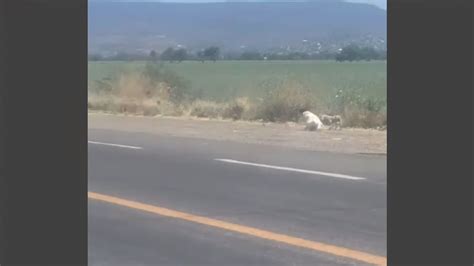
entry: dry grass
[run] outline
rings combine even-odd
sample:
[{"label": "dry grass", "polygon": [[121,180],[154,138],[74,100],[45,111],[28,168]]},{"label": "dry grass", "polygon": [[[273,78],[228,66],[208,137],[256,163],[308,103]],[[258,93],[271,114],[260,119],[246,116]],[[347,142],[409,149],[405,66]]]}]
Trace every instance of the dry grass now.
[{"label": "dry grass", "polygon": [[106,83],[106,89],[96,90],[89,93],[88,106],[89,110],[149,116],[163,115],[168,116],[191,116],[203,118],[242,120],[260,120],[272,122],[301,122],[301,112],[309,110],[317,114],[323,112],[343,115],[343,127],[351,127],[374,128],[386,126],[386,113],[382,105],[369,99],[361,100],[359,96],[353,93],[337,96],[333,106],[320,104],[316,95],[295,83],[284,83],[280,87],[269,92],[263,99],[251,101],[249,98],[241,97],[228,102],[221,103],[212,101],[194,100],[175,101],[172,94],[173,88],[165,82],[152,80],[142,73],[128,73]]},{"label": "dry grass", "polygon": [[197,100],[191,103],[189,107],[189,115],[198,117],[203,118],[222,118],[222,115],[226,105],[218,103],[209,101]]},{"label": "dry grass", "polygon": [[241,97],[234,100],[227,104],[223,111],[223,118],[235,120],[255,120],[256,116],[256,104],[250,101],[247,97]]},{"label": "dry grass", "polygon": [[112,113],[120,113],[140,115],[149,116],[162,115],[175,116],[182,115],[183,113],[182,109],[175,105],[158,99],[130,99],[113,96],[89,96],[88,106],[90,110],[98,111],[102,111]]},{"label": "dry grass", "polygon": [[301,117],[302,112],[309,110],[315,111],[316,105],[316,98],[314,94],[296,84],[284,84],[284,86],[278,89],[272,91],[264,98],[262,103],[259,105],[256,118],[272,122],[285,122],[290,121],[297,122]]},{"label": "dry grass", "polygon": [[170,88],[166,83],[160,82],[153,82],[143,74],[131,72],[120,76],[116,79],[111,81],[107,84],[111,89],[106,92],[102,91],[89,93],[88,106],[89,110],[97,110],[114,113],[139,114],[137,115],[154,116],[159,114],[166,115],[182,115],[183,113],[181,106],[170,101]]},{"label": "dry grass", "polygon": [[387,125],[386,100],[364,96],[359,90],[352,89],[350,90],[341,90],[337,91],[333,98],[328,101],[328,106],[327,111],[331,114],[340,114],[343,118],[343,126],[346,127],[373,128],[382,127]]},{"label": "dry grass", "polygon": [[351,109],[345,110],[343,114],[344,120],[344,126],[347,127],[373,128],[383,127],[387,125],[387,120],[386,113],[382,112],[377,112],[360,109],[354,108],[356,109]]}]

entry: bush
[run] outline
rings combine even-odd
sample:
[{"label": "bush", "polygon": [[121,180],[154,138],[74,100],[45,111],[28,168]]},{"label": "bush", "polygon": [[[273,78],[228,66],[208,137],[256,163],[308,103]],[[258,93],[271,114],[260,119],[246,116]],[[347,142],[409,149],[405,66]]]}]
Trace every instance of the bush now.
[{"label": "bush", "polygon": [[162,64],[152,62],[147,64],[143,73],[143,75],[151,81],[153,87],[159,84],[167,84],[167,92],[171,101],[175,103],[179,103],[183,101],[188,94],[190,85],[188,81],[179,76],[172,71],[164,68]]},{"label": "bush", "polygon": [[236,102],[232,102],[226,107],[223,114],[223,118],[229,118],[233,120],[240,120],[244,111],[244,107],[240,105]]},{"label": "bush", "polygon": [[217,118],[222,116],[224,108],[224,106],[215,102],[205,101],[201,100],[197,100],[192,103],[190,109],[190,115],[203,118],[203,117],[208,118]]},{"label": "bush", "polygon": [[104,78],[94,81],[92,85],[88,88],[88,92],[89,91],[96,94],[104,94],[111,93],[113,88],[113,78],[111,77],[104,77]]},{"label": "bush", "polygon": [[254,109],[254,105],[250,103],[249,99],[247,98],[241,97],[243,98],[238,98],[234,100],[227,104],[227,105],[223,111],[223,118],[231,119],[236,120],[252,120],[256,117],[253,111]]},{"label": "bush", "polygon": [[142,75],[141,73],[130,72],[120,76],[115,82],[113,86],[114,94],[121,98],[128,99],[142,99],[151,97],[157,92],[158,88],[153,85],[148,78]]},{"label": "bush", "polygon": [[134,71],[124,72],[119,75],[102,79],[93,83],[89,88],[89,92],[98,95],[109,95],[135,99],[140,99],[158,97],[179,104],[188,97],[189,86],[189,82],[180,77],[170,70],[166,69],[158,62],[149,62],[143,70],[144,71]]},{"label": "bush", "polygon": [[344,90],[338,90],[333,98],[333,100],[330,104],[329,109],[331,114],[340,114],[343,118],[343,126],[348,127],[352,127],[373,128],[386,125],[386,100],[362,96],[359,90],[351,89]]},{"label": "bush", "polygon": [[301,116],[302,112],[309,110],[315,107],[312,95],[308,91],[296,86],[287,86],[270,92],[267,97],[264,97],[263,101],[257,113],[257,119],[263,119],[264,121],[277,122],[285,122],[290,121],[297,122]]},{"label": "bush", "polygon": [[163,82],[169,86],[170,90],[170,99],[172,102],[179,103],[185,100],[188,95],[190,86],[188,81],[182,78],[170,70],[164,70],[162,78],[162,82]]},{"label": "bush", "polygon": [[119,113],[139,115],[150,116],[154,116],[159,114],[171,116],[180,116],[184,114],[183,107],[161,99],[127,99],[115,96],[105,96],[89,95],[88,105],[88,109],[91,110],[101,111],[113,113]]}]

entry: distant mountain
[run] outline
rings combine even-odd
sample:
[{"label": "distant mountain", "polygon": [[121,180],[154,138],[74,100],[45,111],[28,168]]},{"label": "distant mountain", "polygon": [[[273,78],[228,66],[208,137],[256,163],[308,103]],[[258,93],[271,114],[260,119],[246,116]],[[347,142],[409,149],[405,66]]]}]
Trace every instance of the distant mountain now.
[{"label": "distant mountain", "polygon": [[190,49],[198,49],[210,45],[219,45],[223,50],[250,49],[282,49],[286,47],[298,47],[312,43],[322,43],[330,45],[349,42],[353,40],[386,39],[386,11],[369,4],[357,4],[340,1],[315,0],[308,2],[248,2],[202,3],[197,4],[185,3],[131,2],[89,2],[89,48],[90,52],[107,51],[132,51],[154,49],[160,51],[169,46],[181,45]]}]

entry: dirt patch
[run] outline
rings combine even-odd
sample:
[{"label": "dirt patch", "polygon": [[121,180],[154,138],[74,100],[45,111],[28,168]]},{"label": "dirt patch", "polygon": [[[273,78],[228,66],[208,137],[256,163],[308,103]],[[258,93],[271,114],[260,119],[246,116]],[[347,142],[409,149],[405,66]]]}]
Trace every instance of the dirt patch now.
[{"label": "dirt patch", "polygon": [[326,151],[344,153],[385,154],[387,149],[387,131],[368,129],[345,128],[341,130],[322,130],[315,132],[304,131],[304,125],[293,123],[264,123],[241,121],[215,120],[184,117],[152,117],[116,115],[97,113],[89,113],[89,128],[98,129],[106,129],[130,132],[135,132],[196,138],[204,139],[223,140],[247,143],[281,146],[290,148],[319,151]]}]

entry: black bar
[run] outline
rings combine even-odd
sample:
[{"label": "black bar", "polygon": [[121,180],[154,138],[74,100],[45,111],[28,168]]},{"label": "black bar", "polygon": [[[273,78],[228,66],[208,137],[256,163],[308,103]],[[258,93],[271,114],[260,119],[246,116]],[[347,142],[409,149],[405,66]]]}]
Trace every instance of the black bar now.
[{"label": "black bar", "polygon": [[473,181],[472,166],[473,162],[472,149],[473,145],[472,78],[472,51],[473,47],[472,0],[459,0],[447,1],[423,0],[405,1],[389,0],[388,5],[388,145],[388,259],[389,265],[473,265],[472,220],[473,200],[472,195]]},{"label": "black bar", "polygon": [[[6,211],[5,207],[6,199],[6,189],[5,176],[6,172],[5,165],[5,123],[6,125],[5,116],[6,110],[4,101],[6,94],[6,85],[5,78],[6,66],[5,62],[6,58],[6,48],[5,41],[0,40],[0,263],[2,263],[4,256],[4,247],[5,245],[3,236],[5,235],[4,226],[4,215]],[[4,19],[6,15],[5,2],[0,0],[0,36],[5,36],[6,30],[5,20]]]},{"label": "black bar", "polygon": [[2,201],[5,205],[2,211],[3,224],[2,229],[2,265],[26,265],[30,264],[59,265],[87,265],[87,0],[14,0],[12,1],[1,1],[3,29],[0,37],[6,68],[2,73],[3,81],[1,89],[3,106],[2,115],[6,116],[2,124],[3,150],[6,156],[2,168]]}]

